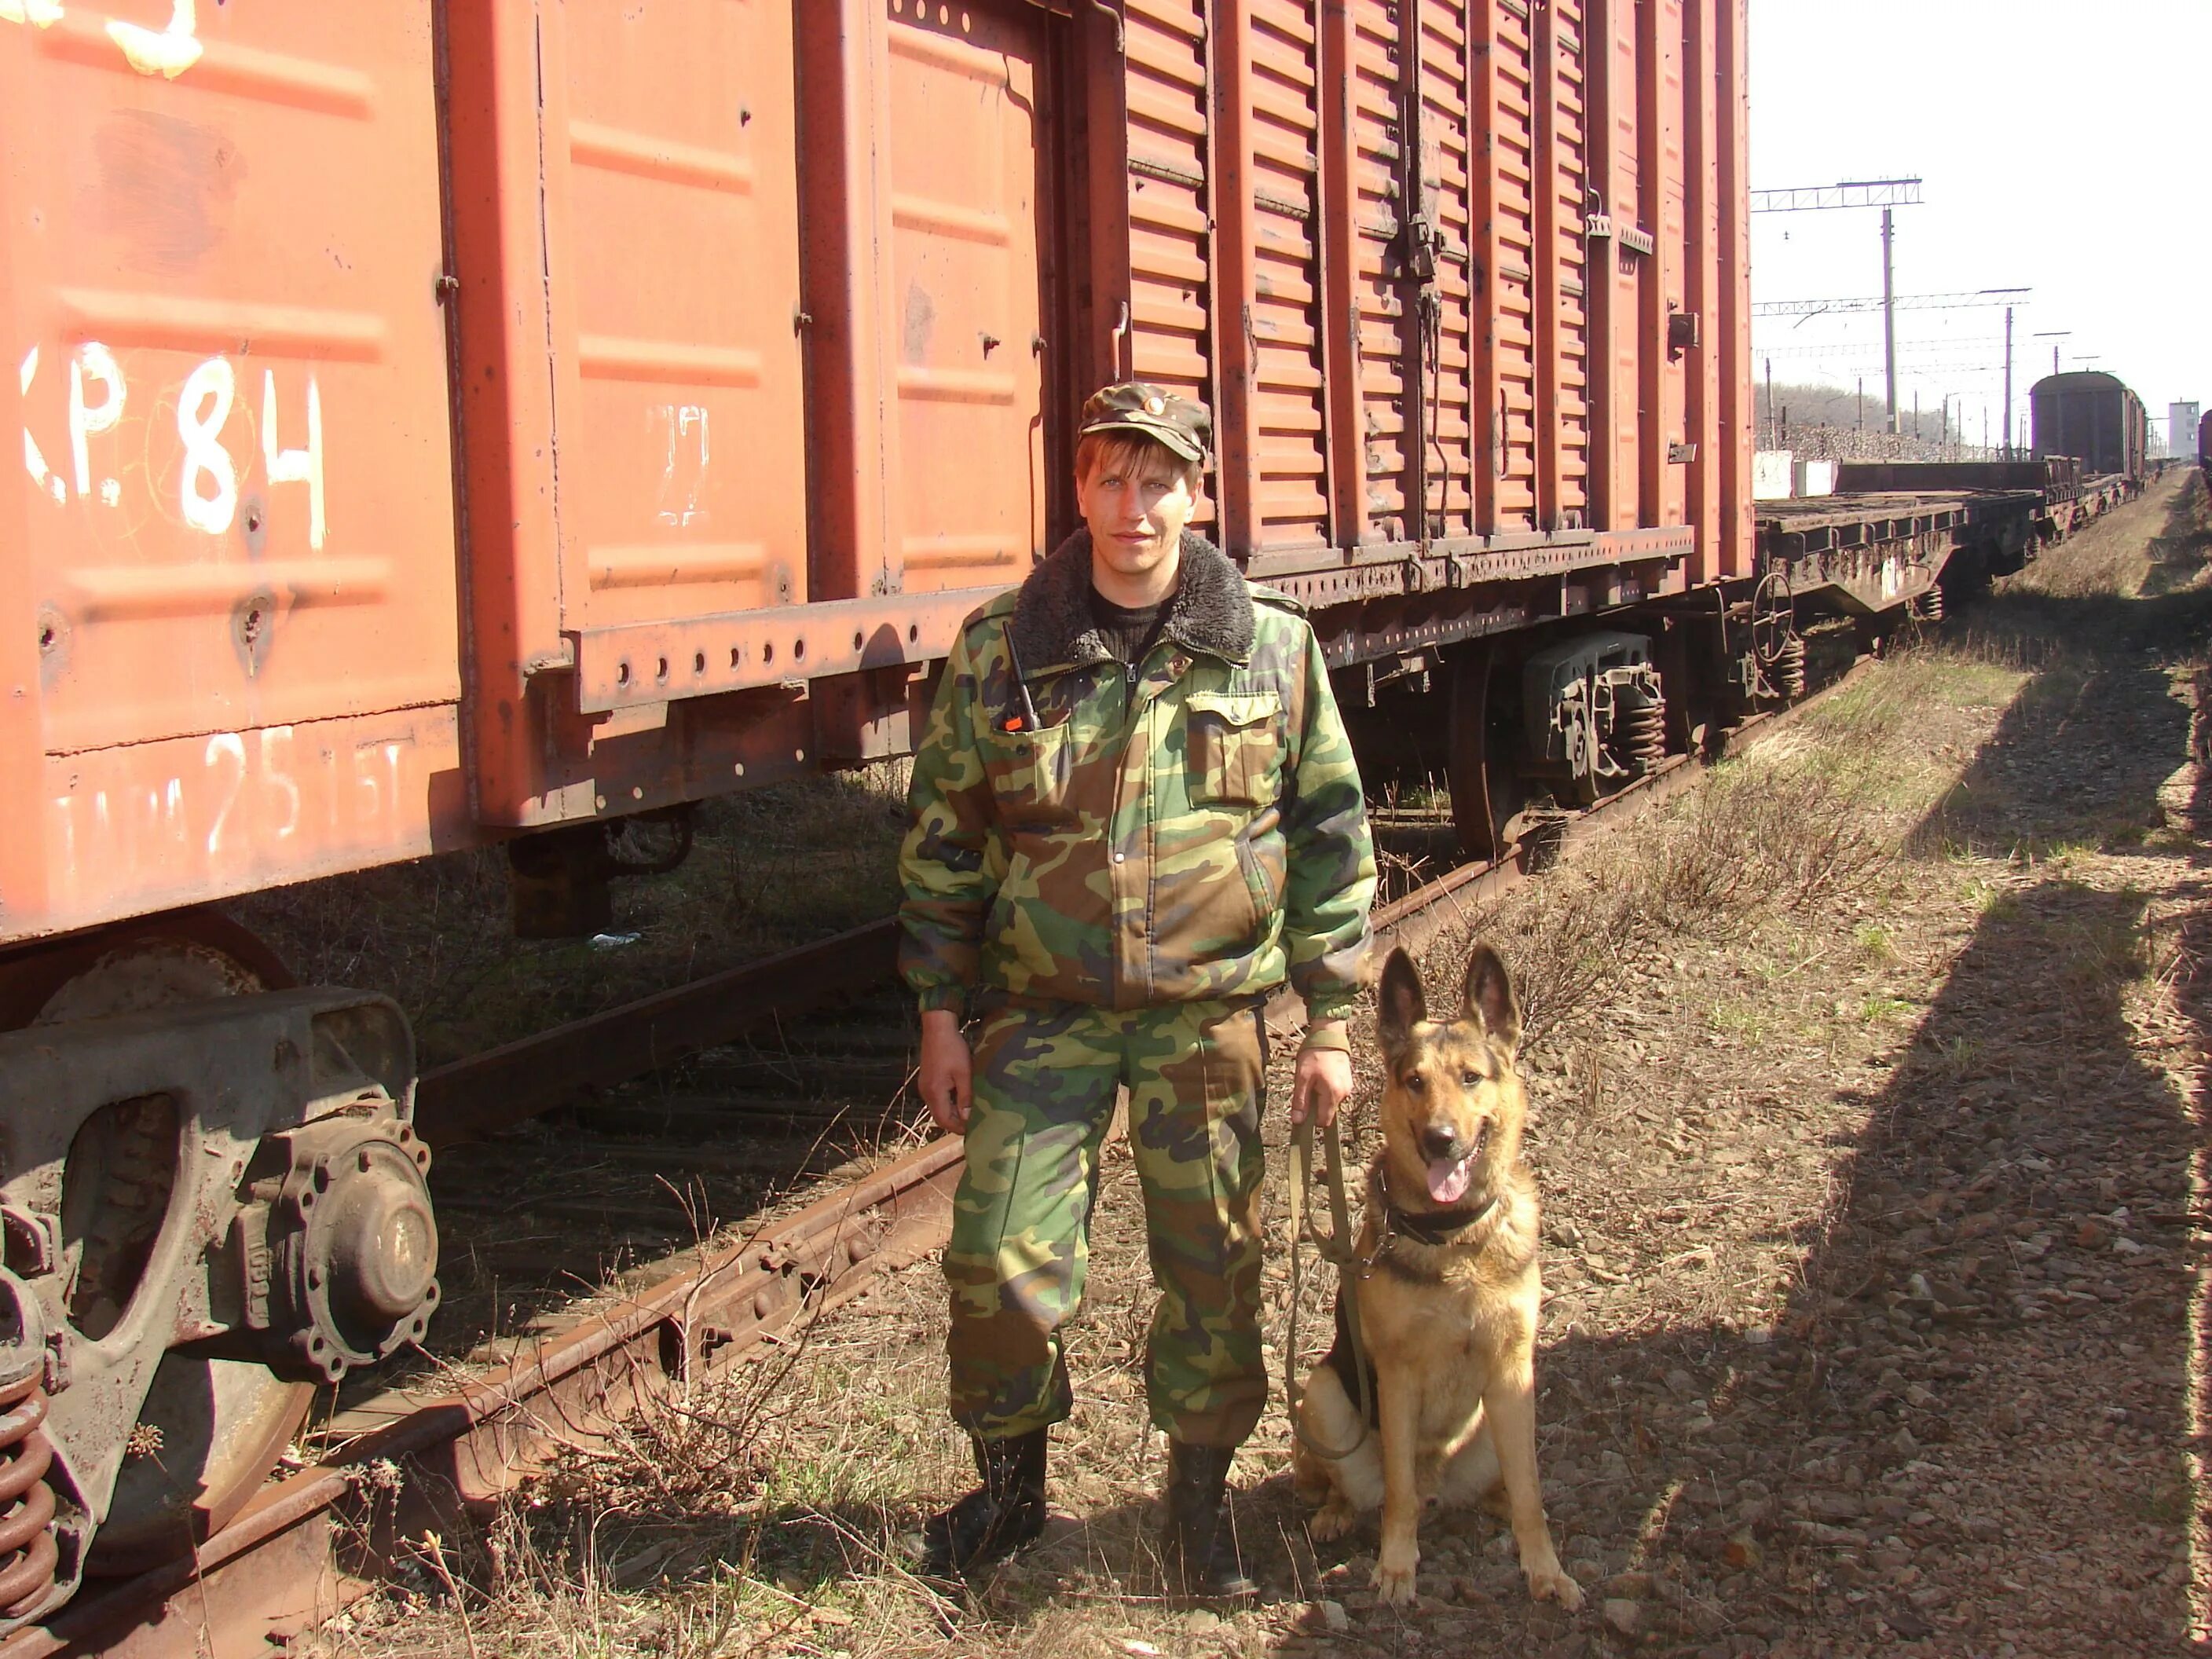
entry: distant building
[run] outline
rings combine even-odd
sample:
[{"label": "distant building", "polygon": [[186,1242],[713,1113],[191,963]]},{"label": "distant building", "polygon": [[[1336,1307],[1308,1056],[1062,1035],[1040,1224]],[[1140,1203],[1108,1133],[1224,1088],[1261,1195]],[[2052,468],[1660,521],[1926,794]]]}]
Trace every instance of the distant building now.
[{"label": "distant building", "polygon": [[2169,456],[2188,456],[2195,453],[2201,413],[2201,403],[2195,401],[2173,401],[2169,405],[2168,434],[2165,453]]}]

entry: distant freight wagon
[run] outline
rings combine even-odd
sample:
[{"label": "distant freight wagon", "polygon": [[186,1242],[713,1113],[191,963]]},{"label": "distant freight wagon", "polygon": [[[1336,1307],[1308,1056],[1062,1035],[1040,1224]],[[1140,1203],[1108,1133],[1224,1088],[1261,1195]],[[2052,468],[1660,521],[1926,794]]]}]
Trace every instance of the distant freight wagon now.
[{"label": "distant freight wagon", "polygon": [[2078,458],[2087,477],[2118,476],[2134,480],[2143,478],[2148,470],[2149,428],[2147,410],[2136,393],[2112,374],[2094,371],[2081,371],[2047,376],[2031,388],[2033,453],[2038,458],[2060,456]]},{"label": "distant freight wagon", "polygon": [[1500,855],[1530,817],[1601,796],[1804,680],[1801,611],[1840,607],[1876,628],[2026,556],[2035,491],[1825,501],[1752,521],[1745,0],[380,0],[372,4],[0,3],[0,1465],[52,1515],[0,1553],[0,1631],[68,1597],[95,1548],[111,1566],[185,1552],[250,1497],[324,1382],[419,1334],[438,1294],[405,1022],[380,997],[289,984],[271,952],[202,906],[258,889],[496,841],[511,846],[520,919],[552,932],[604,917],[615,825],[734,789],[906,751],[957,624],[1073,527],[1072,414],[1098,383],[1141,375],[1208,402],[1220,443],[1210,531],[1248,572],[1308,605],[1373,769],[1411,735],[1441,760],[1467,848]]}]

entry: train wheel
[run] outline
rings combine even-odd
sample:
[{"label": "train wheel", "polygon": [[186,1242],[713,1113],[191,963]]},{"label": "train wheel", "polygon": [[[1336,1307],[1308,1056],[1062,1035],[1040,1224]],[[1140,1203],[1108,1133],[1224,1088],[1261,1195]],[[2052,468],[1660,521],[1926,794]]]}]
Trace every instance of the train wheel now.
[{"label": "train wheel", "polygon": [[[187,1552],[228,1520],[263,1486],[305,1419],[314,1395],[312,1385],[281,1380],[258,1363],[204,1358],[173,1350],[161,1359],[129,1443],[107,1517],[98,1531],[87,1571],[103,1575],[132,1572]],[[295,981],[281,960],[250,932],[211,912],[183,912],[0,962],[0,1030],[154,1011],[202,1000],[289,988]],[[134,1216],[149,1189],[173,1180],[177,1142],[173,1118],[109,1109],[88,1122],[70,1158],[70,1182],[88,1209],[81,1227],[88,1237],[101,1234],[101,1210]]]},{"label": "train wheel", "polygon": [[1513,846],[1516,818],[1525,803],[1526,790],[1512,764],[1515,735],[1510,724],[1516,700],[1508,696],[1498,653],[1486,643],[1461,655],[1453,672],[1449,715],[1447,766],[1455,824],[1464,851],[1473,859],[1494,860],[1504,857]]}]

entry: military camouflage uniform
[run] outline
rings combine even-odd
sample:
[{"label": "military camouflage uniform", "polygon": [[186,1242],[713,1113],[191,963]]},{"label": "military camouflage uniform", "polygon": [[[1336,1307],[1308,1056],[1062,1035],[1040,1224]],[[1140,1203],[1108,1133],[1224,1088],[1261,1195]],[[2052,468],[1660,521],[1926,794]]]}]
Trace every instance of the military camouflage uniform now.
[{"label": "military camouflage uniform", "polygon": [[[951,1406],[956,1420],[982,1440],[1024,1434],[1067,1417],[1072,1400],[1057,1332],[1080,1299],[1099,1147],[1122,1084],[1161,1300],[1150,1332],[1148,1390],[1154,1424],[1193,1445],[1240,1444],[1261,1413],[1267,1384],[1259,1351],[1261,1111],[1265,1066],[1261,1002],[1287,977],[1307,1001],[1310,1046],[1342,1048],[1376,875],[1358,774],[1311,627],[1287,598],[1247,585],[1233,564],[1199,536],[1183,536],[1180,582],[1157,641],[1139,664],[1114,661],[1091,618],[1090,537],[1080,530],[1023,585],[970,616],[955,642],[915,764],[902,863],[902,969],[926,1009],[967,1009],[980,1016],[964,1172],[945,1265],[951,1289]],[[1010,655],[1010,641],[1037,720],[1030,730]]]}]

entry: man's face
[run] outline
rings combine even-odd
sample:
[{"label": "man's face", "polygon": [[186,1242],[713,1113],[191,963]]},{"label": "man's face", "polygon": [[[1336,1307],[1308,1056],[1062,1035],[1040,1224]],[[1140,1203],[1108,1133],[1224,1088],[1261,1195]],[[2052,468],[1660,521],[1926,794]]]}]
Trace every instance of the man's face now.
[{"label": "man's face", "polygon": [[1183,528],[1202,501],[1202,489],[1194,484],[1181,464],[1161,447],[1147,443],[1131,450],[1117,445],[1106,448],[1077,482],[1078,505],[1092,538],[1094,556],[1121,578],[1142,580],[1176,552]]}]

